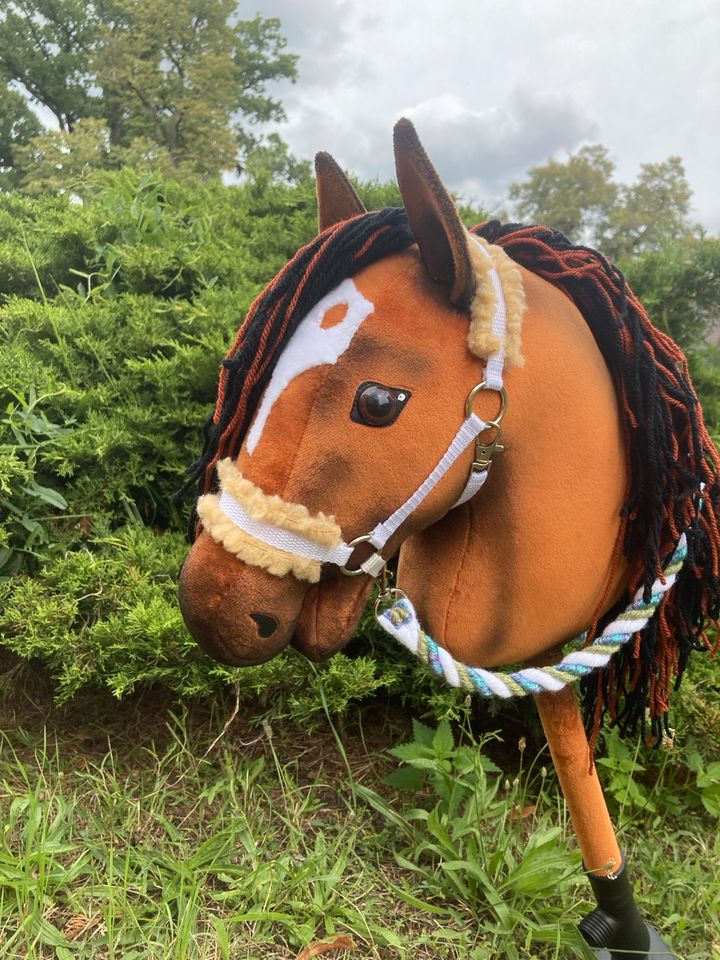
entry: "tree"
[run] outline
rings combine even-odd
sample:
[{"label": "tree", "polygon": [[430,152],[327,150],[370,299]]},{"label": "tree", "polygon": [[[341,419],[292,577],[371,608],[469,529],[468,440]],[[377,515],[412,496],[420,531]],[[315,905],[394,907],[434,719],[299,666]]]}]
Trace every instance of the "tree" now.
[{"label": "tree", "polygon": [[599,243],[610,255],[619,260],[637,255],[646,251],[659,250],[667,240],[678,240],[689,236],[693,231],[688,218],[692,192],[686,179],[681,157],[671,156],[665,161],[657,163],[645,163],[641,167],[639,176],[634,184],[620,188],[619,203],[611,208],[599,237]]},{"label": "tree", "polygon": [[14,90],[0,87],[0,188],[9,189],[17,184],[16,160],[18,148],[27,143],[41,132],[41,126],[36,116],[29,108],[25,99]]},{"label": "tree", "polygon": [[273,133],[268,136],[263,143],[250,149],[246,154],[243,171],[256,185],[263,186],[272,182],[283,181],[290,183],[298,183],[310,180],[314,182],[310,162],[305,160],[298,160],[290,154],[287,146],[277,133]]},{"label": "tree", "polygon": [[[296,79],[296,57],[286,52],[277,19],[234,20],[236,0],[175,0],[171,7],[163,0],[9,0],[0,16],[0,78],[19,87],[30,101],[51,111],[64,138],[65,156],[77,149],[72,137],[80,121],[99,120],[110,141],[96,143],[96,149],[115,159],[124,155],[114,148],[134,149],[134,141],[149,142],[168,155],[173,169],[183,167],[206,177],[234,167],[240,151],[247,151],[257,143],[256,123],[283,118],[282,105],[267,94],[267,83],[280,78]],[[33,151],[25,151],[25,162],[32,164]],[[82,149],[87,155],[87,135]]]},{"label": "tree", "polygon": [[110,131],[103,120],[89,118],[77,120],[72,132],[65,130],[44,131],[16,149],[17,168],[24,170],[22,185],[24,191],[31,194],[54,193],[68,189],[82,197],[88,182],[97,171],[125,166],[136,167],[151,166],[156,175],[170,175],[173,169],[167,151],[162,151],[152,142],[140,137],[133,139],[128,147],[113,144]]},{"label": "tree", "polygon": [[568,236],[572,241],[596,246],[613,259],[624,260],[645,252],[659,249],[665,241],[688,237],[698,232],[688,219],[691,192],[680,157],[671,157],[661,163],[644,163],[634,184],[618,184],[613,178],[615,166],[606,149],[602,145],[584,146],[564,162],[553,160],[531,169],[525,181],[511,185],[509,196],[520,218],[553,226]]},{"label": "tree", "polygon": [[42,105],[53,114],[60,130],[71,131],[78,119],[92,114],[97,98],[91,92],[92,77],[87,58],[98,26],[98,5],[77,0],[8,0],[0,17],[0,75],[8,82],[13,82],[24,90],[30,100]]},{"label": "tree", "polygon": [[514,203],[520,219],[552,226],[577,242],[591,242],[599,228],[606,220],[618,197],[618,186],[611,181],[615,166],[604,146],[592,145],[583,147],[564,162],[551,160],[530,170],[525,181],[511,185],[508,198]]},{"label": "tree", "polygon": [[667,240],[658,248],[637,256],[625,264],[625,273],[630,286],[645,306],[652,321],[680,343],[686,353],[691,354],[704,347],[708,336],[720,323],[720,239],[704,237],[687,240]]}]

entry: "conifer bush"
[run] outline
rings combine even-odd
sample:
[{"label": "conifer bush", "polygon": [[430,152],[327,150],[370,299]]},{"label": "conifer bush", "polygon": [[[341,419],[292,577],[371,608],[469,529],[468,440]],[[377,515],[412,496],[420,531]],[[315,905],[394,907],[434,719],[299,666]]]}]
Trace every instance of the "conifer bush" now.
[{"label": "conifer bush", "polygon": [[[176,600],[176,578],[187,547],[184,536],[187,511],[173,502],[187,466],[199,453],[202,426],[214,403],[218,367],[253,297],[316,228],[314,183],[216,186],[172,182],[124,171],[105,175],[82,203],[65,198],[0,196],[0,523],[0,642],[20,656],[42,660],[55,679],[58,698],[64,701],[84,685],[101,685],[121,696],[143,683],[159,682],[182,694],[202,695],[236,682],[241,694],[262,699],[274,714],[290,713],[306,720],[382,689],[404,691],[426,684],[419,670],[403,658],[383,657],[384,642],[366,621],[352,652],[318,668],[292,651],[260,668],[233,670],[205,658],[186,631]],[[440,698],[451,710],[458,697],[444,693]]]},{"label": "conifer bush", "polygon": [[[234,683],[242,695],[259,698],[275,716],[287,714],[309,721],[325,710],[342,711],[350,701],[388,691],[407,701],[419,715],[450,716],[461,713],[462,696],[430,678],[422,666],[399,654],[366,616],[347,652],[318,668],[291,651],[261,667],[234,671],[204,657],[186,631],[176,602],[176,578],[184,555],[187,509],[173,502],[187,466],[200,451],[201,427],[214,404],[218,367],[253,297],[316,230],[315,186],[310,178],[291,185],[259,180],[236,186],[173,181],[123,170],[103,173],[84,197],[0,195],[0,643],[22,657],[40,659],[55,678],[58,699],[67,699],[84,685],[101,685],[121,696],[143,683],[160,682],[180,694],[202,695]],[[692,358],[713,424],[717,423],[717,361],[707,353]],[[398,202],[395,187],[372,183],[360,188],[370,209]],[[482,219],[478,212],[464,210],[467,221]]]}]

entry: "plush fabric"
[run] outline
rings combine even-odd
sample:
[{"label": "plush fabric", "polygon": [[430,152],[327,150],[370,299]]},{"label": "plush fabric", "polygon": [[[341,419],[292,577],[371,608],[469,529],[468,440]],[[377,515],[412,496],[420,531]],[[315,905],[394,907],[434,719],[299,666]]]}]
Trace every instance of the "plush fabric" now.
[{"label": "plush fabric", "polygon": [[[491,278],[491,272],[494,267],[494,262],[490,254],[489,245],[478,237],[475,243],[468,239],[468,248],[476,280],[474,293],[469,308],[469,320],[467,341],[470,351],[478,357],[487,358],[505,345],[493,330],[492,323],[497,304],[497,298]],[[487,256],[480,248],[487,250]]]},{"label": "plush fabric", "polygon": [[475,281],[465,230],[459,219],[455,206],[421,144],[413,125],[402,118],[394,127],[394,141],[397,177],[405,208],[424,263],[430,277],[447,288],[450,303],[462,310],[467,310],[475,292]]},{"label": "plush fabric", "polygon": [[336,162],[328,153],[321,151],[315,156],[316,187],[318,206],[318,221],[319,233],[351,217],[366,213],[365,207],[352,186]]},{"label": "plush fabric", "polygon": [[328,570],[320,582],[309,587],[306,594],[292,640],[292,645],[312,661],[320,661],[326,659],[343,648],[352,634],[373,590],[373,582],[365,576],[347,578],[337,570]]},{"label": "plush fabric", "polygon": [[[279,653],[294,637],[308,585],[292,576],[276,576],[261,567],[242,562],[203,530],[195,541],[181,570],[179,581],[180,606],[186,623],[192,634],[208,654],[221,661],[236,666],[249,666],[264,662]],[[252,614],[259,614],[272,617],[278,625],[272,634],[261,637],[258,624]]]},{"label": "plush fabric", "polygon": [[[318,366],[335,363],[348,346],[362,323],[373,309],[373,303],[362,297],[352,279],[346,279],[310,310],[284,348],[276,366],[257,412],[246,441],[249,452],[253,452],[260,439],[268,417],[274,405],[293,380],[304,372]],[[341,320],[325,325],[325,318],[335,307],[345,307]]]},{"label": "plush fabric", "polygon": [[586,871],[597,876],[608,876],[618,872],[622,862],[622,856],[611,820],[604,799],[596,768],[592,762],[584,729],[574,692],[571,688],[566,687],[557,694],[544,693],[536,696],[536,702],[555,768],[578,839]]},{"label": "plush fabric", "polygon": [[[588,628],[610,577],[626,485],[625,453],[612,380],[586,324],[566,297],[523,270],[528,307],[522,328],[527,364],[509,371],[505,380],[510,402],[504,424],[505,452],[496,456],[489,477],[478,497],[448,514],[442,521],[405,540],[400,553],[398,584],[412,599],[425,629],[460,662],[486,667],[502,666],[524,659]],[[627,579],[625,563],[616,568],[607,607],[622,594]],[[600,456],[603,470],[587,470]]]}]

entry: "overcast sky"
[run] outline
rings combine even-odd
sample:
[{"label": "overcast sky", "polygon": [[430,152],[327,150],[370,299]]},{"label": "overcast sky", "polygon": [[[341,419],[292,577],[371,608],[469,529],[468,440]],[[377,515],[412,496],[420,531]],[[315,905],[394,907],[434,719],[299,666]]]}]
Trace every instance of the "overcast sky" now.
[{"label": "overcast sky", "polygon": [[617,179],[632,182],[641,163],[681,155],[694,196],[695,217],[714,232],[720,231],[720,8],[719,0],[603,0],[450,0],[442,6],[435,0],[253,0],[240,6],[241,15],[279,16],[289,50],[299,55],[299,82],[274,87],[286,107],[288,122],[277,128],[296,156],[311,158],[318,149],[328,150],[347,169],[364,178],[393,179],[392,126],[401,115],[412,119],[432,160],[448,187],[490,209],[504,205],[508,185],[551,155],[561,159],[588,141],[604,143],[617,163]]}]

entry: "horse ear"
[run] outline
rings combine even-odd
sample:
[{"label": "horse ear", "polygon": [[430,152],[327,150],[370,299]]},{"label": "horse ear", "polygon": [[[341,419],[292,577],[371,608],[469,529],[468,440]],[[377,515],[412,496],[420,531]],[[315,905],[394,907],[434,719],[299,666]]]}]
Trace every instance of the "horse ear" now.
[{"label": "horse ear", "polygon": [[423,148],[413,125],[409,120],[402,118],[394,127],[394,146],[398,184],[411,227],[427,270],[433,279],[449,286],[451,303],[463,310],[468,307],[473,296],[475,280],[467,244],[467,232],[460,219],[454,204]]},{"label": "horse ear", "polygon": [[365,208],[352,185],[334,159],[327,152],[320,152],[315,156],[316,188],[318,203],[318,223],[320,232],[341,221],[366,212]]}]

